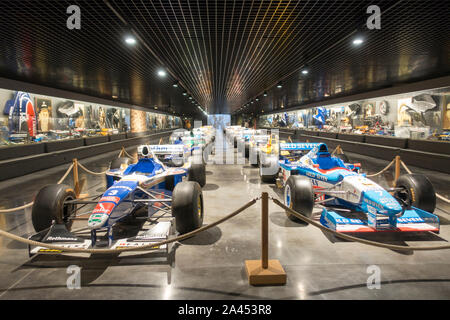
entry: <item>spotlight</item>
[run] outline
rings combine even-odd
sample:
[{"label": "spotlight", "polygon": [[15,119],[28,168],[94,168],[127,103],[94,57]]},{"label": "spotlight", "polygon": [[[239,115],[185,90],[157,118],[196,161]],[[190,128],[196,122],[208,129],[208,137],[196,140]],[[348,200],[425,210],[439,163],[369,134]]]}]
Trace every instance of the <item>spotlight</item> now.
[{"label": "spotlight", "polygon": [[358,37],[354,39],[353,42],[354,45],[357,46],[363,43],[365,41],[360,37]]},{"label": "spotlight", "polygon": [[187,92],[185,90],[182,94],[184,95],[182,96],[186,96],[187,94]]},{"label": "spotlight", "polygon": [[178,87],[178,81],[175,81],[172,86],[176,88]]},{"label": "spotlight", "polygon": [[307,74],[310,72],[306,69],[304,69],[303,71],[302,69],[302,74],[306,75]]},{"label": "spotlight", "polygon": [[165,77],[167,75],[166,71],[165,71],[161,69],[157,71],[157,73],[159,77]]},{"label": "spotlight", "polygon": [[125,40],[126,44],[131,45],[135,45],[137,41],[136,40],[133,36],[129,35],[125,37]]},{"label": "spotlight", "polygon": [[268,95],[266,91],[265,91],[263,95],[264,97],[268,97],[266,96]]},{"label": "spotlight", "polygon": [[193,99],[192,96],[189,96],[189,99],[192,100]]},{"label": "spotlight", "polygon": [[256,98],[255,101],[259,101],[259,98]]},{"label": "spotlight", "polygon": [[282,88],[282,82],[279,82],[277,85],[278,90],[279,89]]}]

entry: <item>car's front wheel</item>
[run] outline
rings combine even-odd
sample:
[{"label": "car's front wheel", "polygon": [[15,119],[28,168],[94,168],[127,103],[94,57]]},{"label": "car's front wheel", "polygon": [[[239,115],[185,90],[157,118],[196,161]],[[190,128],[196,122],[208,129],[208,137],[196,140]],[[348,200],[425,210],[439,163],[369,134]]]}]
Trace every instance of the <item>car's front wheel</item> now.
[{"label": "car's front wheel", "polygon": [[52,221],[54,221],[58,224],[65,224],[67,229],[70,230],[73,220],[69,219],[75,214],[76,209],[76,205],[68,203],[66,203],[77,198],[73,189],[66,185],[61,184],[47,185],[39,191],[35,198],[32,209],[32,223],[35,230],[39,232],[48,228],[52,225]]},{"label": "car's front wheel", "polygon": [[[314,207],[314,193],[312,185],[310,180],[303,176],[294,175],[289,177],[286,183],[284,195],[284,201],[286,206],[308,218],[312,216],[312,212]],[[287,211],[286,210],[286,214],[289,219],[296,222],[302,221],[294,215]]]},{"label": "car's front wheel", "polygon": [[203,223],[204,211],[202,190],[197,182],[191,181],[184,181],[177,184],[173,190],[172,199],[172,214],[175,218],[176,227],[177,231],[181,234],[187,233],[201,227]]},{"label": "car's front wheel", "polygon": [[430,181],[425,175],[421,174],[404,174],[399,177],[396,183],[396,188],[398,188],[394,196],[398,199],[404,204],[408,207],[413,206],[428,212],[433,213],[435,209],[436,205],[436,196],[433,185]]}]

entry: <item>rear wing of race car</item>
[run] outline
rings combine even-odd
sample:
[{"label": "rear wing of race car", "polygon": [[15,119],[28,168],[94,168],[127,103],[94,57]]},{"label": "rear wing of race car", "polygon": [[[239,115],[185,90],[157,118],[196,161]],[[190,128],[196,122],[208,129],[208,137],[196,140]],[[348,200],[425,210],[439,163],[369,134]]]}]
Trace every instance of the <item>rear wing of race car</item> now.
[{"label": "rear wing of race car", "polygon": [[261,135],[253,135],[252,137],[255,142],[267,142],[269,140],[270,136],[268,135],[263,135],[259,134]]},{"label": "rear wing of race car", "polygon": [[319,146],[320,143],[280,143],[280,151],[287,150],[285,151],[290,151],[297,150],[306,151],[311,150],[318,146]]},{"label": "rear wing of race car", "polygon": [[138,154],[141,155],[145,155],[145,149],[146,147],[148,151],[152,151],[155,155],[162,154],[182,154],[185,152],[183,144],[177,144],[175,145],[143,145],[138,147]]}]

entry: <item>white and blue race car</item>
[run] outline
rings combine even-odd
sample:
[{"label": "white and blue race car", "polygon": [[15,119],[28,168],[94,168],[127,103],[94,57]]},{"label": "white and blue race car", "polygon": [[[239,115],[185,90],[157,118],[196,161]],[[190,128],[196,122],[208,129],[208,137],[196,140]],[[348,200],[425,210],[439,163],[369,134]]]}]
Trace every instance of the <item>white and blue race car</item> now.
[{"label": "white and blue race car", "polygon": [[[339,232],[415,231],[428,231],[439,232],[439,218],[433,214],[436,204],[436,197],[433,186],[426,176],[419,174],[408,174],[400,176],[394,188],[385,189],[359,172],[360,164],[345,163],[342,159],[331,155],[325,143],[280,143],[280,156],[268,158],[260,168],[261,177],[268,181],[274,182],[281,175],[278,181],[284,189],[284,201],[285,205],[307,217],[311,217],[314,205],[320,205],[322,209],[320,222],[325,226]],[[287,212],[289,218],[294,221],[299,219]]]},{"label": "white and blue race car", "polygon": [[[118,158],[111,162],[110,169],[106,172],[107,190],[102,194],[88,198],[78,199],[73,189],[66,185],[58,184],[45,186],[37,194],[32,209],[32,223],[37,233],[29,238],[46,243],[50,243],[69,248],[94,248],[100,246],[106,246],[112,249],[126,247],[147,245],[161,240],[162,236],[168,237],[170,230],[175,229],[181,234],[189,232],[201,226],[203,222],[204,211],[202,189],[206,182],[205,164],[194,162],[192,157],[187,156],[186,145],[145,145],[138,147],[138,162],[130,165],[129,158]],[[147,229],[125,238],[116,235],[117,231],[113,230],[116,224],[139,219],[150,222]],[[73,220],[90,213],[87,224],[91,238],[84,238],[70,232]],[[57,250],[51,250],[40,247],[30,248],[30,254],[43,253],[62,253]],[[179,163],[175,166],[169,166],[157,158],[166,155],[171,155],[169,164],[173,164],[176,156]],[[78,212],[89,204],[96,205],[90,211],[83,213]],[[103,244],[99,245],[98,232],[104,233]],[[160,216],[170,215],[170,219],[160,222]],[[158,219],[154,216],[161,212]]]}]

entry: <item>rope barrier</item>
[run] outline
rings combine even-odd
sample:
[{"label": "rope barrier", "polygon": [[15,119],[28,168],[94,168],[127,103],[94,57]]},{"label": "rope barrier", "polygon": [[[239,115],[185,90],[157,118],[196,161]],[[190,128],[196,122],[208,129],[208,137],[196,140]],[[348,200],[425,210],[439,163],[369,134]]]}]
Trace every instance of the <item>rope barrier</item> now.
[{"label": "rope barrier", "polygon": [[368,175],[365,176],[368,177],[374,177],[379,175],[383,173],[391,167],[394,163],[395,161],[395,157],[386,167],[377,173]]},{"label": "rope barrier", "polygon": [[409,169],[403,161],[401,159],[401,164],[403,167],[408,173],[408,174],[412,174],[412,171],[410,170]]},{"label": "rope barrier", "polygon": [[[9,213],[19,211],[28,208],[32,206],[34,202],[31,202],[24,205],[18,207],[6,209],[0,209],[0,213]],[[70,173],[74,166],[73,162],[67,170],[63,176],[58,180],[56,184],[61,184],[67,177]],[[78,165],[89,174],[97,175],[101,175],[105,174],[108,170],[106,170],[102,172],[97,173],[92,171],[88,169],[84,166],[81,163],[77,162]],[[132,157],[128,154],[124,148],[123,148],[119,154],[119,158],[123,151],[127,155],[133,159],[135,158],[133,157]]]},{"label": "rope barrier", "polygon": [[88,253],[103,253],[101,254],[114,253],[128,251],[140,251],[144,249],[149,249],[157,247],[174,242],[183,240],[187,238],[191,237],[199,233],[207,230],[232,218],[256,203],[259,198],[255,198],[244,205],[235,211],[216,221],[215,222],[182,235],[177,237],[159,242],[141,246],[132,247],[116,249],[92,249],[72,248],[68,248],[23,238],[19,236],[13,234],[0,229],[0,236],[4,236],[8,238],[34,246],[39,246],[51,249],[60,250],[67,252]]},{"label": "rope barrier", "polygon": [[124,155],[129,158],[133,160],[135,159],[135,157],[131,155],[123,148],[122,150]]},{"label": "rope barrier", "polygon": [[61,184],[66,178],[69,174],[73,168],[73,164],[71,164],[64,175],[63,176],[60,180],[58,180],[57,184]]},{"label": "rope barrier", "polygon": [[336,236],[343,239],[357,242],[368,245],[389,249],[394,250],[414,251],[437,250],[446,249],[450,249],[450,245],[436,246],[410,247],[395,245],[386,244],[374,241],[362,239],[338,232],[328,228],[317,222],[297,212],[286,206],[277,199],[271,197],[271,199],[275,204],[284,209],[295,216],[303,221],[308,223],[324,231],[331,233]]},{"label": "rope barrier", "polygon": [[94,172],[86,168],[85,166],[78,162],[78,166],[88,173],[94,175],[104,175],[108,170],[108,169],[104,171],[100,172]]},{"label": "rope barrier", "polygon": [[[22,210],[30,207],[33,205],[34,201],[31,202],[26,204],[18,207],[7,209],[0,209],[0,213],[9,213]],[[73,167],[73,165],[72,163],[65,173],[57,183],[58,184],[62,183],[67,177],[71,171]]]},{"label": "rope barrier", "polygon": [[336,147],[331,154],[333,156],[340,147],[340,145],[336,146]]}]

